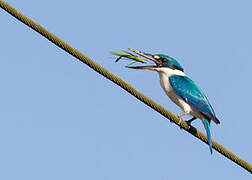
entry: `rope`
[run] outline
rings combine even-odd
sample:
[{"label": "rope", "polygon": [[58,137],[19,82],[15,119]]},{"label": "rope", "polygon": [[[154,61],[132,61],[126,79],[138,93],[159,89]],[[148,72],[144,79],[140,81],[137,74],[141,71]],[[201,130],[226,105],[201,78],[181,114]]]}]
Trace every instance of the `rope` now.
[{"label": "rope", "polygon": [[[161,114],[180,127],[191,134],[207,144],[208,144],[207,137],[201,132],[192,126],[188,126],[186,122],[179,118],[174,114],[167,110],[159,104],[154,101],[137,90],[132,86],[122,79],[106,69],[76,49],[72,47],[64,41],[59,38],[55,35],[47,30],[43,27],[14,8],[3,0],[0,0],[0,7],[6,11],[11,15],[31,28],[43,36],[56,45],[76,58],[87,65],[94,70],[113,82],[150,107]],[[213,140],[212,139],[212,144],[214,149],[238,165],[245,169],[252,174],[252,165]]]}]

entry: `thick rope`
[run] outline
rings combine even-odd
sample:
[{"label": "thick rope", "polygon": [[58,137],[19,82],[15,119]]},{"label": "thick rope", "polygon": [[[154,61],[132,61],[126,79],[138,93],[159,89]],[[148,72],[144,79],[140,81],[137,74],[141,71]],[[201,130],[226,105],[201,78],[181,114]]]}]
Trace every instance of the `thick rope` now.
[{"label": "thick rope", "polygon": [[[137,90],[132,86],[122,79],[106,69],[76,49],[72,47],[64,41],[57,37],[57,36],[50,32],[40,25],[17,10],[13,7],[4,1],[0,0],[0,7],[19,20],[34,30],[39,33],[50,41],[82,62],[86,64],[91,68],[105,77],[112,81],[116,84],[121,87],[135,97],[173,122],[180,127],[207,144],[208,144],[206,135],[201,132],[195,128],[193,126],[189,127],[186,122],[179,118],[174,114],[167,110],[159,104],[154,101]],[[245,169],[252,174],[252,165],[213,140],[212,139],[212,144],[214,149],[238,165]]]}]

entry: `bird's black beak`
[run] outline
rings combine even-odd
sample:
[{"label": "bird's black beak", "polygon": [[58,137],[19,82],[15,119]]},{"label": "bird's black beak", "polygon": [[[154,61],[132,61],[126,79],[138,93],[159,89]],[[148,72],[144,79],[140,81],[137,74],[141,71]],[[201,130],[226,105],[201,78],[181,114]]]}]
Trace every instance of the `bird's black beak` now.
[{"label": "bird's black beak", "polygon": [[155,71],[158,67],[162,65],[163,64],[159,61],[158,60],[158,59],[154,57],[155,55],[150,54],[146,53],[136,50],[129,48],[129,50],[137,54],[138,55],[139,55],[148,59],[154,62],[157,65],[141,66],[126,66],[127,68],[138,69],[144,69],[151,70]]}]

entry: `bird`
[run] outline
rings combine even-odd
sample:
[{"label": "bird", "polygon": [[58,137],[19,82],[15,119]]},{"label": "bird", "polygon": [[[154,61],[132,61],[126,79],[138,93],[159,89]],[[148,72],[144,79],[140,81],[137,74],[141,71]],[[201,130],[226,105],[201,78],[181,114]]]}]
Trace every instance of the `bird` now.
[{"label": "bird", "polygon": [[167,55],[161,54],[154,54],[144,53],[144,52],[129,48],[129,50],[141,56],[150,60],[155,63],[155,65],[141,66],[126,66],[127,68],[136,69],[149,70],[158,72],[160,80],[161,87],[162,87],[166,94],[175,104],[181,108],[183,112],[176,115],[180,118],[186,115],[191,115],[192,117],[190,120],[186,121],[189,125],[196,119],[200,119],[202,122],[206,131],[210,151],[211,155],[213,153],[212,146],[210,128],[210,124],[212,120],[217,124],[221,124],[214,111],[214,110],[206,96],[196,83],[189,78],[185,73],[184,70],[177,60]]}]

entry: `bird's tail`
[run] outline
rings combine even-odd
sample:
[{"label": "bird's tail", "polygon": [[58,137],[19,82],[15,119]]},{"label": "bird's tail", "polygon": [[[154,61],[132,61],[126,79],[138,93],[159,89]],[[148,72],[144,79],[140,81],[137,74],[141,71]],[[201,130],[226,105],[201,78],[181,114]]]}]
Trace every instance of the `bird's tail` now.
[{"label": "bird's tail", "polygon": [[210,125],[210,121],[208,119],[204,118],[204,126],[206,130],[208,141],[211,154],[212,154],[212,144],[211,140]]}]

